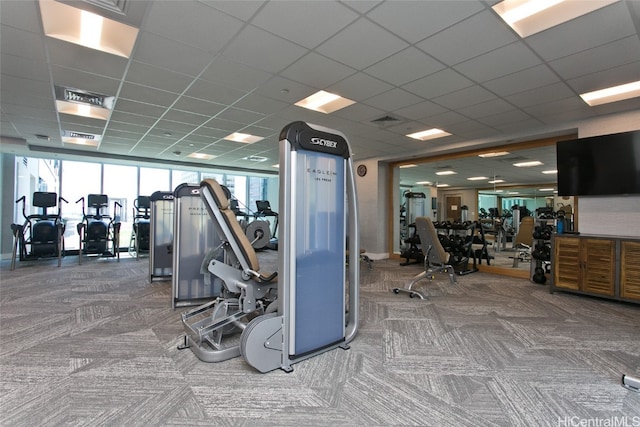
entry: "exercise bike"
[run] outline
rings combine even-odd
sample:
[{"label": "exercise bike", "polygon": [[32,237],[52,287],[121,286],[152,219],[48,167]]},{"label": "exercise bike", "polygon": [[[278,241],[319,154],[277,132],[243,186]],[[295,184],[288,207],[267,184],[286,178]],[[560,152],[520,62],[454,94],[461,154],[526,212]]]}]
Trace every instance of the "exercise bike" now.
[{"label": "exercise bike", "polygon": [[148,254],[150,245],[150,214],[151,202],[149,196],[138,196],[134,203],[133,213],[134,219],[128,252],[130,256],[139,258],[141,254]]},{"label": "exercise bike", "polygon": [[[58,257],[58,268],[61,264],[61,259],[64,254],[64,238],[65,224],[61,216],[61,201],[67,202],[62,196],[58,197],[55,192],[35,192],[32,197],[32,205],[41,209],[41,213],[37,214],[27,215],[26,210],[26,196],[16,200],[16,204],[22,202],[22,213],[25,220],[23,224],[11,223],[11,228],[14,239],[11,270],[15,269],[16,256],[21,261],[34,259]],[[46,209],[58,206],[57,214],[49,214]]]},{"label": "exercise bike", "polygon": [[108,196],[103,194],[89,194],[87,197],[87,208],[90,212],[85,212],[85,198],[81,197],[76,203],[82,202],[82,209],[83,217],[82,222],[77,224],[77,230],[79,237],[79,263],[82,264],[83,255],[96,255],[102,257],[116,257],[119,262],[119,236],[121,223],[115,213],[118,208],[123,208],[120,203],[114,201],[114,217],[102,213],[103,209],[108,208]]}]

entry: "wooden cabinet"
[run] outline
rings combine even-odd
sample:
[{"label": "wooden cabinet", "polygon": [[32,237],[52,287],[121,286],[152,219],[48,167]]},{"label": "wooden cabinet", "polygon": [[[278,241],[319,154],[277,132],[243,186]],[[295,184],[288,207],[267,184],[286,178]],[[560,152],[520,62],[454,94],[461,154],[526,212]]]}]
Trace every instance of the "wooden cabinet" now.
[{"label": "wooden cabinet", "polygon": [[621,241],[621,255],[620,263],[621,267],[620,288],[620,294],[622,298],[640,300],[640,241]]},{"label": "wooden cabinet", "polygon": [[551,291],[567,291],[605,297],[633,302],[640,302],[640,239],[603,236],[554,235],[552,242],[552,272]]}]

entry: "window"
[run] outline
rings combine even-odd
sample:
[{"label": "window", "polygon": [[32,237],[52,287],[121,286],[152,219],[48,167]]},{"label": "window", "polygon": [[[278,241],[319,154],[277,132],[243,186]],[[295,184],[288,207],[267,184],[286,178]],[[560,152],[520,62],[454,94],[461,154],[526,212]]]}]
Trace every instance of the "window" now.
[{"label": "window", "polygon": [[140,177],[139,194],[145,196],[149,196],[158,191],[172,191],[170,180],[171,178],[171,171],[167,169],[148,168],[142,167],[140,169]]},{"label": "window", "polygon": [[86,203],[86,198],[88,194],[100,194],[102,190],[101,181],[101,172],[102,168],[101,164],[69,161],[63,161],[61,167],[61,195],[70,203],[62,207],[62,214],[63,218],[66,222],[65,237],[65,249],[79,249],[79,238],[76,226],[82,221],[83,215],[83,202]]},{"label": "window", "polygon": [[[129,245],[133,226],[134,208],[134,203],[138,195],[138,168],[135,166],[129,166],[105,164],[103,168],[103,193],[109,197],[109,212],[111,217],[121,221],[120,236],[120,246],[123,247]],[[119,203],[120,207],[114,210],[115,203]]]}]

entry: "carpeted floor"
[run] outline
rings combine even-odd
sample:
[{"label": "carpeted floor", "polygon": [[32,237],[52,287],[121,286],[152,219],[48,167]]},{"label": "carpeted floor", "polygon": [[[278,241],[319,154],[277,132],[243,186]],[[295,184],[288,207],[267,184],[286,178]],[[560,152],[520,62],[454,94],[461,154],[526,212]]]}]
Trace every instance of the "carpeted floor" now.
[{"label": "carpeted floor", "polygon": [[550,294],[547,288],[522,280],[480,273],[459,277],[457,285],[451,285],[445,276],[421,288],[429,297],[428,301],[390,293],[391,288],[403,285],[421,269],[418,265],[400,267],[397,260],[376,261],[371,271],[362,263],[360,329],[349,350],[334,350],[295,365],[292,374],[278,370],[261,375],[239,358],[216,364],[201,363],[191,352],[175,349],[183,338],[180,311],[170,309],[171,282],[148,283],[148,262],[123,257],[121,261],[96,259],[79,266],[75,257],[66,258],[59,269],[53,261],[26,262],[10,273],[7,261],[0,265],[0,422],[1,426],[128,425],[249,426],[253,425],[444,426],[562,426],[619,421],[640,426],[640,395],[620,386],[621,374],[640,376],[640,307],[568,294]]}]

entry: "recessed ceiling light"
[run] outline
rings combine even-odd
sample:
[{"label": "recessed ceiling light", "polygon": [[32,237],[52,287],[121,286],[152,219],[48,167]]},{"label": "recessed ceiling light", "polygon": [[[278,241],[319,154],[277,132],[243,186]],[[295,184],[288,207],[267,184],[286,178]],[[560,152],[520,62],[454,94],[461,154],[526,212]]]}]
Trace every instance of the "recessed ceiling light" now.
[{"label": "recessed ceiling light", "polygon": [[237,132],[235,132],[223,138],[226,140],[237,142],[245,143],[249,144],[250,143],[255,143],[265,138],[257,136],[256,136],[249,134]]},{"label": "recessed ceiling light", "polygon": [[424,141],[443,137],[451,135],[451,134],[447,132],[436,128],[431,129],[408,134],[406,136],[417,140]]},{"label": "recessed ceiling light", "polygon": [[524,38],[583,15],[613,3],[618,0],[597,0],[581,1],[559,0],[505,0],[493,6],[494,11],[517,33]]},{"label": "recessed ceiling light", "polygon": [[505,191],[503,190],[495,190],[495,193],[502,193]]},{"label": "recessed ceiling light", "polygon": [[417,184],[415,185],[432,185],[432,182],[430,181],[420,181],[415,183]]},{"label": "recessed ceiling light", "polygon": [[482,176],[478,176],[476,177],[470,177],[466,179],[470,181],[488,180],[490,178]]},{"label": "recessed ceiling light", "polygon": [[516,194],[521,194],[517,191],[509,191],[505,194],[515,195]]},{"label": "recessed ceiling light", "polygon": [[400,165],[399,168],[413,168],[418,166],[415,164],[406,164],[404,165]]},{"label": "recessed ceiling light", "polygon": [[543,165],[543,163],[539,161],[527,161],[529,162],[524,162],[514,163],[513,166],[518,167],[531,167],[536,166]]},{"label": "recessed ceiling light", "polygon": [[436,187],[440,188],[444,187],[448,187],[450,185],[448,184],[437,184]]},{"label": "recessed ceiling light", "polygon": [[495,180],[488,181],[488,183],[492,184],[503,183],[506,181],[501,179],[497,179]]},{"label": "recessed ceiling light", "polygon": [[84,10],[67,5],[57,1],[47,0],[40,0],[40,7],[44,32],[48,36],[108,53],[128,58],[131,54],[138,34],[138,29]]},{"label": "recessed ceiling light", "polygon": [[254,155],[250,155],[250,156],[243,157],[242,160],[250,161],[255,162],[263,162],[268,160],[268,158],[266,157]]},{"label": "recessed ceiling light", "polygon": [[491,152],[477,155],[480,157],[485,158],[489,158],[502,156],[510,154],[509,152],[505,151],[502,151],[498,152]]},{"label": "recessed ceiling light", "polygon": [[209,160],[215,158],[216,156],[208,154],[196,152],[188,155],[188,157],[196,159],[205,160]]},{"label": "recessed ceiling light", "polygon": [[557,174],[557,170],[546,170],[541,172],[544,174]]},{"label": "recessed ceiling light", "polygon": [[321,90],[306,98],[295,103],[294,105],[315,111],[324,113],[326,114],[331,113],[346,107],[355,103],[355,101],[327,92]]},{"label": "recessed ceiling light", "polygon": [[640,96],[640,81],[637,81],[629,83],[603,89],[582,94],[579,96],[590,106],[594,106],[632,98]]},{"label": "recessed ceiling light", "polygon": [[448,175],[453,175],[458,173],[452,170],[444,170],[434,173],[437,175],[443,176]]},{"label": "recessed ceiling light", "polygon": [[545,191],[543,192],[549,191],[553,191],[556,189],[552,188],[540,188],[539,191]]},{"label": "recessed ceiling light", "polygon": [[272,167],[277,168],[279,168],[279,164],[276,164],[272,165]]}]

